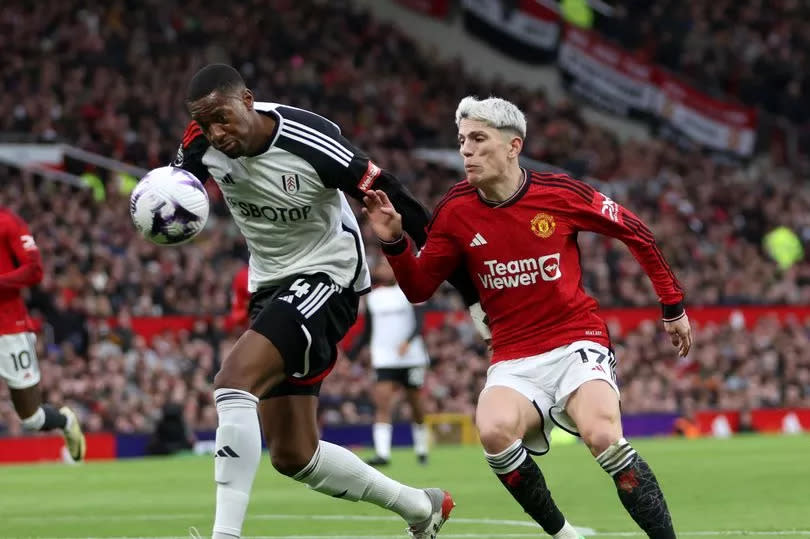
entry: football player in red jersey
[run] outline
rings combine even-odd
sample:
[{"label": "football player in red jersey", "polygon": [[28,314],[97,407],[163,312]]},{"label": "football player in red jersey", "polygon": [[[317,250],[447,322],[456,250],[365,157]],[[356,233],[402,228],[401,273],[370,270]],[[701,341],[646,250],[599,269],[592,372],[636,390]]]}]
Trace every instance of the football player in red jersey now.
[{"label": "football player in red jersey", "polygon": [[492,364],[477,406],[476,422],[489,464],[516,500],[547,532],[557,538],[577,536],[553,502],[542,475],[530,455],[548,452],[548,436],[553,424],[581,436],[600,466],[614,479],[621,502],[640,527],[653,539],[674,539],[675,532],[661,489],[650,467],[622,435],[618,389],[614,374],[615,361],[606,324],[596,313],[597,302],[583,290],[577,232],[592,231],[616,238],[625,243],[650,278],[662,305],[664,326],[682,357],[689,352],[692,332],[683,305],[683,292],[648,229],[637,216],[593,188],[564,174],[547,174],[521,168],[518,160],[526,133],[525,116],[514,104],[496,97],[480,101],[470,96],[460,102],[456,115],[459,143],[467,178],[452,188],[435,209],[426,243],[418,256],[413,254],[398,215],[382,191],[367,191],[365,210],[404,291],[411,302],[424,302],[453,269],[463,264],[476,284],[492,335]]},{"label": "football player in red jersey", "polygon": [[20,291],[41,282],[43,272],[39,250],[25,222],[6,208],[0,207],[0,376],[9,386],[14,407],[21,420],[24,429],[31,431],[61,430],[65,438],[67,449],[75,462],[84,459],[86,448],[85,440],[75,413],[66,406],[59,410],[41,401],[40,374],[35,346],[36,337]]}]

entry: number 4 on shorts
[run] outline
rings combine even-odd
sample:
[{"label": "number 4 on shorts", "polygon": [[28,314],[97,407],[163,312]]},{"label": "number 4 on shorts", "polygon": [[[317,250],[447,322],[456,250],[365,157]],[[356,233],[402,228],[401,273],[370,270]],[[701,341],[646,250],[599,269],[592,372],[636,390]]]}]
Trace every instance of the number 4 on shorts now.
[{"label": "number 4 on shorts", "polygon": [[295,292],[295,296],[299,298],[304,297],[309,291],[312,286],[303,279],[297,279],[290,287],[290,291]]}]

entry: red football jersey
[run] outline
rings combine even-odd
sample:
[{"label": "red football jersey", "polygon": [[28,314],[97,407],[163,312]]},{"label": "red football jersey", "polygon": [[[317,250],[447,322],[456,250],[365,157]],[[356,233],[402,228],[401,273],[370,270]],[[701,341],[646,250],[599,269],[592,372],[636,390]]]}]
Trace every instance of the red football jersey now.
[{"label": "red football jersey", "polygon": [[29,317],[21,294],[21,290],[39,283],[44,275],[39,251],[26,223],[12,212],[4,208],[0,208],[0,335],[19,333],[33,330],[33,325]]},{"label": "red football jersey", "polygon": [[[520,189],[508,200],[496,204],[483,199],[476,188],[464,181],[453,187],[436,207],[425,246],[416,257],[410,249],[388,256],[402,290],[413,303],[427,300],[455,267],[464,265],[475,283],[492,332],[493,362],[536,355],[579,340],[591,340],[610,347],[607,325],[595,312],[599,304],[582,289],[578,231],[592,231],[616,238],[625,243],[650,278],[662,304],[680,306],[683,296],[680,286],[655,243],[652,233],[635,215],[598,191],[565,175],[526,171]],[[385,249],[390,254],[403,247],[389,244]]]}]

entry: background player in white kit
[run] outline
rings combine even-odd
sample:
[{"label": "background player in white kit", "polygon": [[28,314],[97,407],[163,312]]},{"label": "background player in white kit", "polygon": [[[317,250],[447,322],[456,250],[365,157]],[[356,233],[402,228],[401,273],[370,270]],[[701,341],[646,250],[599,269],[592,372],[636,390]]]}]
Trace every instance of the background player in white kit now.
[{"label": "background player in white kit", "polygon": [[397,403],[397,388],[404,388],[407,401],[411,408],[412,432],[414,450],[420,463],[427,464],[428,434],[424,422],[424,412],[421,400],[421,390],[430,360],[421,334],[425,307],[411,304],[398,286],[392,269],[384,258],[374,269],[374,281],[378,284],[366,297],[366,314],[363,334],[355,342],[349,356],[354,358],[361,347],[370,343],[371,366],[375,371],[376,380],[374,388],[375,420],[373,427],[373,437],[375,456],[366,462],[375,466],[389,465],[391,459],[392,423],[393,408]]},{"label": "background player in white kit", "polygon": [[[202,182],[214,177],[249,248],[250,325],[228,354],[214,380],[214,398],[219,420],[216,436],[215,475],[217,486],[213,539],[239,538],[261,454],[261,431],[266,438],[274,468],[324,494],[353,501],[367,501],[396,512],[407,521],[412,538],[434,539],[455,504],[449,494],[439,489],[414,489],[388,478],[342,447],[319,440],[317,414],[319,387],[337,360],[336,345],[356,319],[360,295],[370,290],[370,278],[357,222],[343,193],[360,199],[371,186],[385,190],[404,217],[404,227],[413,237],[425,239],[428,213],[391,174],[379,168],[342,136],[338,126],[313,112],[272,103],[257,103],[238,72],[230,66],[215,63],[200,70],[189,83],[187,104],[193,120],[188,126],[174,164],[194,173]],[[468,276],[460,285],[468,291],[465,301],[478,297]]]},{"label": "background player in white kit", "polygon": [[10,390],[13,404],[25,430],[34,431],[62,430],[69,454],[75,462],[84,459],[86,448],[85,440],[75,413],[66,406],[57,411],[52,405],[43,404],[40,386],[40,371],[35,347],[36,339],[33,327],[20,291],[41,282],[43,271],[39,250],[25,222],[19,216],[0,206],[0,377],[6,381]]}]

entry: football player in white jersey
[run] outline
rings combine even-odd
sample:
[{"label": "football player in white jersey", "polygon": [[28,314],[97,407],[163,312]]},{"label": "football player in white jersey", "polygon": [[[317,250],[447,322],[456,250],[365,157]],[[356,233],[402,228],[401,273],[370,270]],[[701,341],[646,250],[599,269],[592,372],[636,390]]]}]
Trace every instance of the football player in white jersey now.
[{"label": "football player in white jersey", "polygon": [[424,422],[424,411],[421,399],[422,387],[430,360],[422,336],[424,305],[412,305],[398,286],[392,268],[383,258],[373,271],[377,286],[366,297],[366,313],[363,333],[353,344],[349,357],[355,357],[363,346],[370,345],[371,364],[375,371],[376,378],[373,397],[375,405],[375,420],[372,433],[375,455],[368,463],[375,466],[384,466],[390,463],[391,453],[393,408],[397,403],[396,392],[399,387],[404,388],[406,399],[411,409],[411,427],[414,450],[420,463],[427,464],[428,434]]},{"label": "football player in white jersey", "polygon": [[[428,213],[392,175],[378,167],[342,136],[336,124],[312,112],[276,104],[256,102],[237,70],[220,63],[202,68],[189,83],[187,104],[192,117],[174,164],[194,173],[200,180],[215,179],[249,248],[250,325],[227,356],[214,380],[214,397],[219,420],[215,452],[216,510],[213,539],[230,539],[240,536],[252,485],[260,461],[262,429],[276,470],[329,496],[372,503],[396,512],[406,520],[411,538],[434,538],[455,504],[449,494],[437,488],[415,489],[388,478],[342,447],[319,440],[316,416],[320,385],[337,358],[336,345],[356,319],[359,297],[370,288],[370,279],[357,223],[343,193],[359,199],[372,187],[386,191],[403,217],[409,234],[424,241]],[[469,305],[477,297],[469,278],[455,286],[464,290]]]}]

